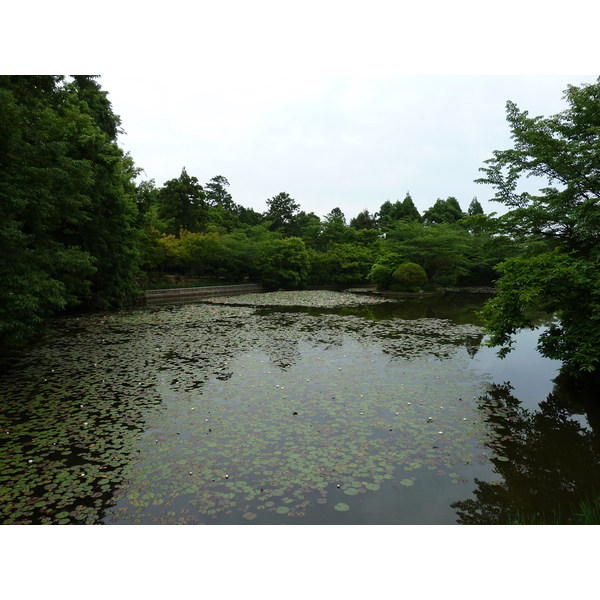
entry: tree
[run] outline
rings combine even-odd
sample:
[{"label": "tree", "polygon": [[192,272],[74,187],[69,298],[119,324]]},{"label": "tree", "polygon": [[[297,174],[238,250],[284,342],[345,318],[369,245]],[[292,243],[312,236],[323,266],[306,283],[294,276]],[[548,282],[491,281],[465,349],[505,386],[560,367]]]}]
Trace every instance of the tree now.
[{"label": "tree", "polygon": [[335,207],[325,217],[327,221],[332,221],[337,220],[346,226],[346,220],[345,216],[343,212],[339,207]]},{"label": "tree", "polygon": [[208,217],[208,208],[206,204],[206,195],[203,188],[199,183],[197,178],[189,176],[184,166],[179,178],[167,181],[159,192],[159,216],[169,222],[169,231],[179,238],[181,229],[193,232],[202,232],[205,228]]},{"label": "tree", "polygon": [[404,214],[402,218],[406,220],[413,220],[417,221],[421,220],[421,216],[412,199],[409,192],[407,192],[406,196],[402,203],[403,211]]},{"label": "tree", "polygon": [[[510,150],[496,151],[481,169],[486,176],[476,181],[492,185],[496,190],[495,200],[505,204],[510,210],[496,219],[497,231],[508,234],[516,241],[527,241],[526,251],[522,257],[508,259],[499,265],[498,293],[485,307],[484,314],[490,338],[489,345],[501,347],[499,354],[503,356],[511,350],[512,335],[523,328],[535,328],[527,312],[532,309],[556,312],[557,322],[539,337],[538,348],[543,355],[563,361],[563,370],[574,374],[595,371],[600,358],[600,282],[598,278],[600,263],[600,77],[596,83],[569,87],[564,93],[568,108],[555,116],[530,118],[526,110],[521,112],[513,102],[507,102],[507,116],[515,146]],[[517,190],[522,177],[534,175],[548,184],[536,194]]]},{"label": "tree", "polygon": [[68,243],[61,230],[74,230],[84,219],[89,200],[79,192],[90,178],[90,166],[67,158],[65,141],[68,118],[61,106],[67,102],[62,76],[0,76],[0,204],[2,215],[0,222],[0,335],[3,339],[18,340],[33,334],[54,312],[77,303],[77,296],[88,290],[91,284],[89,277],[95,271],[93,257]]},{"label": "tree", "polygon": [[379,257],[378,261],[373,265],[368,275],[368,279],[375,283],[378,290],[382,290],[389,289],[393,282],[392,276],[398,266],[404,262],[403,258],[400,254],[394,253],[385,253]]},{"label": "tree", "polygon": [[449,197],[445,200],[438,199],[433,206],[423,213],[423,221],[429,223],[453,223],[463,218],[464,214],[457,199],[453,197]]},{"label": "tree", "polygon": [[102,90],[100,85],[96,81],[100,76],[80,75],[73,75],[72,89],[76,91],[78,97],[85,105],[85,110],[91,115],[98,126],[108,137],[112,141],[116,141],[118,133],[123,133],[121,126],[121,120],[119,116],[114,113],[106,91]]},{"label": "tree", "polygon": [[395,228],[387,234],[385,244],[387,251],[399,254],[406,261],[416,263],[422,266],[426,271],[430,281],[442,284],[455,284],[458,278],[468,273],[468,264],[467,257],[473,242],[471,234],[466,230],[453,223],[427,224],[414,221],[410,222],[401,221],[396,223]]},{"label": "tree", "polygon": [[113,308],[125,306],[131,302],[138,289],[137,278],[142,257],[140,234],[140,216],[136,199],[136,188],[133,182],[138,173],[131,158],[116,144],[116,134],[121,120],[112,111],[107,95],[91,76],[77,76],[73,83],[66,86],[67,92],[74,93],[77,112],[73,114],[71,128],[77,123],[78,130],[73,134],[69,157],[89,165],[91,169],[91,179],[86,187],[81,190],[91,200],[86,212],[86,218],[71,236],[70,241],[91,254],[95,259],[96,271],[92,279],[91,293],[86,301],[88,305],[98,308]]},{"label": "tree", "polygon": [[204,186],[206,197],[206,202],[211,206],[220,206],[231,212],[235,210],[235,204],[230,193],[229,193],[227,189],[230,185],[228,181],[224,176],[219,175],[214,177]]},{"label": "tree", "polygon": [[393,223],[400,218],[400,215],[396,214],[401,207],[399,200],[394,205],[388,200],[380,206],[379,211],[375,214],[378,221],[378,225],[381,230],[385,232]]},{"label": "tree", "polygon": [[320,241],[322,242],[319,249],[323,251],[327,250],[330,244],[343,242],[348,230],[344,213],[339,208],[335,208],[326,216],[322,226]]},{"label": "tree", "polygon": [[268,208],[265,214],[265,219],[271,221],[271,229],[286,232],[293,226],[295,217],[301,206],[286,192],[282,192],[271,198],[266,201]]},{"label": "tree", "polygon": [[393,204],[388,200],[381,206],[378,213],[379,227],[384,231],[388,231],[393,227],[394,223],[400,220],[415,221],[420,221],[420,215],[408,191],[405,198],[402,202],[397,201]]},{"label": "tree", "polygon": [[467,211],[469,216],[481,215],[485,214],[483,208],[476,197],[474,197],[469,206]]},{"label": "tree", "polygon": [[84,302],[97,306],[118,306],[130,301],[137,288],[136,277],[141,256],[138,233],[139,214],[133,180],[136,174],[132,161],[115,143],[120,120],[113,112],[105,94],[91,76],[77,76],[69,82],[62,76],[0,76],[0,202],[2,217],[0,221],[0,337],[9,340],[18,340],[31,335],[55,312]]},{"label": "tree", "polygon": [[398,287],[400,291],[418,292],[422,286],[426,284],[428,280],[426,272],[420,265],[411,262],[407,262],[400,265],[392,274],[392,278]]},{"label": "tree", "polygon": [[286,236],[291,237],[300,237],[308,246],[315,247],[319,245],[319,239],[321,235],[322,225],[320,218],[312,212],[308,213],[304,211],[300,211],[295,217],[292,225],[285,230]]},{"label": "tree", "polygon": [[374,250],[367,247],[351,243],[334,244],[330,245],[327,254],[330,259],[331,277],[331,283],[355,284],[362,283],[366,281],[375,258]]},{"label": "tree", "polygon": [[295,236],[283,239],[266,241],[259,248],[259,257],[258,264],[260,281],[272,289],[284,288],[299,288],[307,283],[310,270],[310,263],[309,256],[303,241]]},{"label": "tree", "polygon": [[377,219],[369,213],[369,212],[366,208],[350,221],[350,226],[356,229],[377,229]]},{"label": "tree", "polygon": [[234,212],[238,216],[240,223],[253,227],[259,225],[263,219],[263,215],[257,211],[251,208],[247,208],[239,205],[237,205]]}]

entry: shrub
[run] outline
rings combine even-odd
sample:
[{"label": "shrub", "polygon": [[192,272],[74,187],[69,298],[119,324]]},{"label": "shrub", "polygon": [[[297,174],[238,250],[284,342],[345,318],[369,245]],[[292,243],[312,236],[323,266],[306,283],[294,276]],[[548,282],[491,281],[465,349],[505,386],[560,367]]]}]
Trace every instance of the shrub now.
[{"label": "shrub", "polygon": [[387,289],[392,281],[392,274],[394,271],[392,268],[381,264],[374,264],[367,278],[374,282],[379,290]]},{"label": "shrub", "polygon": [[427,283],[428,279],[426,272],[421,266],[415,263],[408,262],[399,266],[392,274],[392,278],[395,283],[402,291],[417,292]]}]

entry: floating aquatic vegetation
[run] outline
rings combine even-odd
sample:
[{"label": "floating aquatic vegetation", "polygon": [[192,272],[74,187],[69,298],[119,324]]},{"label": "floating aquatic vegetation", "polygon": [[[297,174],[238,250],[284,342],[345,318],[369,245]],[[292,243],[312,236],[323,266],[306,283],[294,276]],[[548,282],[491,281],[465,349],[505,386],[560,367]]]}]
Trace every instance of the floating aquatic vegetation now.
[{"label": "floating aquatic vegetation", "polygon": [[304,290],[306,291],[258,293],[227,297],[217,297],[209,299],[208,302],[219,304],[249,305],[256,306],[302,306],[320,308],[330,308],[337,307],[379,304],[392,301],[381,297],[344,292],[338,292],[319,290]]},{"label": "floating aquatic vegetation", "polygon": [[[200,303],[57,320],[56,328],[36,345],[7,362],[7,374],[0,381],[0,523],[223,523],[328,522],[328,513],[349,511],[377,496],[435,480],[469,481],[472,465],[478,465],[478,477],[491,461],[486,454],[491,433],[470,399],[485,390],[486,380],[469,370],[466,347],[480,329],[437,319],[376,321],[351,315],[272,311],[260,313],[251,306],[232,306],[243,296]],[[350,306],[349,294],[298,292],[261,295],[263,304],[272,306],[274,297],[281,306],[308,305]]]}]

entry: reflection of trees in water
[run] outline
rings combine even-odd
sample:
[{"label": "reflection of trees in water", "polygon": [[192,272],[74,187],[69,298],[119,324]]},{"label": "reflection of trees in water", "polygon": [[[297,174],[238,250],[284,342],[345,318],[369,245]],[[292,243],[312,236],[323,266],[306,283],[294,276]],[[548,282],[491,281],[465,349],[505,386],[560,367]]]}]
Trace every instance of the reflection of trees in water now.
[{"label": "reflection of trees in water", "polygon": [[298,341],[302,340],[322,349],[339,348],[350,340],[375,348],[394,359],[408,359],[432,356],[439,358],[450,358],[462,347],[473,357],[483,338],[480,328],[471,324],[458,325],[448,320],[438,319],[420,319],[414,320],[393,318],[375,319],[355,314],[344,309],[342,314],[328,314],[323,312],[313,315],[306,311],[294,313],[288,310],[281,312],[273,311],[260,317],[254,324],[260,335],[254,335],[252,344],[271,356],[272,363],[280,368],[286,368],[296,363],[300,356]]},{"label": "reflection of trees in water", "polygon": [[272,364],[281,370],[285,370],[292,366],[297,362],[301,355],[298,346],[298,341],[287,336],[274,334],[263,340],[262,346],[262,350],[269,355]]},{"label": "reflection of trees in water", "polygon": [[[588,390],[590,395],[586,397],[585,384],[560,376],[555,381],[555,389],[539,406],[539,410],[533,412],[522,408],[519,401],[511,393],[512,387],[507,383],[492,388],[481,400],[480,409],[488,422],[502,438],[500,444],[490,443],[490,450],[497,456],[491,459],[502,481],[498,482],[477,481],[476,498],[457,502],[451,505],[459,516],[458,522],[464,524],[482,524],[507,523],[518,514],[527,517],[545,517],[551,522],[574,523],[574,512],[582,501],[596,496],[600,491],[600,445],[598,439],[598,407],[591,403],[593,385]],[[581,424],[574,416],[586,414],[590,427]]]}]

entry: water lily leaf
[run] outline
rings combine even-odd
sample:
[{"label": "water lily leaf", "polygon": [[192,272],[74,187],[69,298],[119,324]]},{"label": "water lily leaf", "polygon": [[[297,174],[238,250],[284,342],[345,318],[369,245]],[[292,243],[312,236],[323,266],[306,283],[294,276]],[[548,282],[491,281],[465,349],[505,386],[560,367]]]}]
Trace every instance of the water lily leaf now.
[{"label": "water lily leaf", "polygon": [[348,511],[350,510],[350,506],[348,504],[339,502],[341,503],[338,503],[333,507],[335,510],[343,512]]}]

